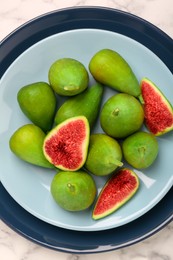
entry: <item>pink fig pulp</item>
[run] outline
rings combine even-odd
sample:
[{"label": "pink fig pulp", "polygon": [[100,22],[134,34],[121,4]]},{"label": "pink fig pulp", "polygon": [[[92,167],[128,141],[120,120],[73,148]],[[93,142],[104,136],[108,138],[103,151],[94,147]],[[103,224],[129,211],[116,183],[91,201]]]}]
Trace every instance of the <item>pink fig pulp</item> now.
[{"label": "pink fig pulp", "polygon": [[144,113],[144,120],[145,124],[150,132],[151,132],[156,136],[162,135],[172,130],[173,130],[173,108],[172,106],[165,96],[155,84],[145,77],[141,82],[141,102],[143,103]]},{"label": "pink fig pulp", "polygon": [[93,215],[92,216],[94,220],[97,220],[107,216],[114,212],[124,204],[135,194],[138,189],[139,185],[139,181],[138,176],[131,170],[126,168],[122,168],[124,169],[121,169],[117,172],[115,172],[102,189],[97,200],[93,211]]},{"label": "pink fig pulp", "polygon": [[44,140],[43,149],[44,154],[48,161],[58,168],[62,170],[75,171],[82,167],[86,160],[87,153],[89,141],[89,135],[90,133],[88,120],[83,116],[77,116],[66,120],[61,123],[50,131]]}]

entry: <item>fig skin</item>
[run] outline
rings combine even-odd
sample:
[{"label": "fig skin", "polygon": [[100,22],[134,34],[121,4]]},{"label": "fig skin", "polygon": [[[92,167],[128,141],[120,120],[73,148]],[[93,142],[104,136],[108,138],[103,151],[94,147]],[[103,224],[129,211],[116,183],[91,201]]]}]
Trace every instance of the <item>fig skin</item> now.
[{"label": "fig skin", "polygon": [[128,137],[123,141],[122,146],[123,154],[126,161],[132,166],[137,169],[143,169],[147,168],[151,165],[153,164],[157,157],[159,148],[157,139],[156,138],[152,133],[149,133],[141,131],[141,132],[134,133],[134,134]]},{"label": "fig skin", "polygon": [[108,86],[120,92],[126,93],[134,96],[137,97],[139,96],[141,92],[138,81],[135,75],[130,66],[126,61],[120,54],[113,50],[109,49],[103,49],[99,51],[91,58],[89,65],[89,69],[91,73],[96,80],[97,81],[104,85]]},{"label": "fig skin", "polygon": [[104,132],[108,135],[117,139],[118,139],[124,138],[130,135],[139,130],[142,126],[144,119],[144,112],[141,103],[134,97],[128,94],[123,93],[119,93],[110,97],[105,103],[102,108],[100,116],[100,120],[101,126]]},{"label": "fig skin", "polygon": [[108,175],[113,172],[116,168],[123,165],[122,161],[121,163],[122,157],[122,153],[121,148],[119,144],[116,140],[105,134],[92,134],[90,137],[88,152],[87,158],[85,164],[85,168],[91,173],[98,176],[104,176]]},{"label": "fig skin", "polygon": [[98,115],[101,102],[103,94],[103,87],[101,84],[97,83],[92,86],[88,88],[83,92],[66,100],[58,110],[56,113],[55,118],[55,124],[57,125],[69,118],[82,115],[86,117],[88,120],[91,128],[93,127]]},{"label": "fig skin", "polygon": [[51,193],[55,201],[59,206],[68,211],[74,211],[72,212],[85,210],[90,207],[93,203],[97,193],[95,182],[91,175],[81,170],[80,171],[74,172],[65,171],[63,172],[61,171],[55,175],[51,183]]},{"label": "fig skin", "polygon": [[33,123],[39,127],[45,132],[49,131],[52,127],[56,110],[57,100],[54,92],[50,86],[50,85],[45,82],[36,82],[31,84],[30,84],[23,87],[18,91],[17,98],[20,107],[22,111],[32,122]]},{"label": "fig skin", "polygon": [[88,86],[89,80],[89,76],[87,71],[83,64],[77,60],[70,58],[64,58],[57,60],[50,66],[48,74],[49,82],[52,87],[57,94],[64,96],[73,96],[78,94],[84,91]]},{"label": "fig skin", "polygon": [[48,162],[46,158],[44,156],[42,148],[45,136],[46,136],[44,132],[39,127],[32,124],[26,124],[28,125],[24,125],[16,130],[11,137],[9,141],[9,145],[11,150],[16,156],[25,161],[32,164],[43,167],[48,168],[55,168],[52,164]]}]

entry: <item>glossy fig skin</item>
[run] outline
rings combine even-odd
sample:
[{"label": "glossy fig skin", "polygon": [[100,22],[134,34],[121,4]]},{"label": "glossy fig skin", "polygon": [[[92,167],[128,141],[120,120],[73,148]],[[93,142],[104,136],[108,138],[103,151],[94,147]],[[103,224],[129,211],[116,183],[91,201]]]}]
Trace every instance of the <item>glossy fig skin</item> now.
[{"label": "glossy fig skin", "polygon": [[113,50],[109,49],[103,49],[99,51],[91,58],[89,65],[89,69],[94,78],[99,82],[116,90],[120,92],[126,93],[134,96],[137,97],[139,96],[141,92],[139,84],[137,79],[129,64],[126,61],[120,54]]},{"label": "glossy fig skin", "polygon": [[57,125],[61,123],[65,120],[72,117],[77,116],[84,115],[88,120],[91,128],[93,126],[97,118],[103,94],[103,87],[101,84],[97,83],[89,87],[83,92],[66,100],[58,110],[56,113],[55,118],[54,120],[56,125]]},{"label": "glossy fig skin", "polygon": [[24,125],[16,130],[11,137],[9,141],[9,145],[12,152],[18,157],[22,160],[35,165],[47,168],[54,168],[54,166],[50,163],[47,160],[44,156],[42,148],[45,136],[46,136],[44,132],[38,127],[32,124],[26,124],[28,125]]}]

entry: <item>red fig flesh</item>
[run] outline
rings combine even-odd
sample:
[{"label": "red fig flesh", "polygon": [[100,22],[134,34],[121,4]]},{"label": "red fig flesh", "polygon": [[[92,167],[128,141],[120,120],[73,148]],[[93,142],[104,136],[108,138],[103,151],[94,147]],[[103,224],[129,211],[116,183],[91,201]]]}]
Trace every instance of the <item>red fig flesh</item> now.
[{"label": "red fig flesh", "polygon": [[51,163],[56,167],[62,170],[75,171],[81,168],[85,162],[87,154],[89,139],[89,124],[87,119],[83,116],[78,116],[66,120],[57,126],[49,132],[44,141],[43,147],[43,151],[46,158]]},{"label": "red fig flesh", "polygon": [[156,85],[148,79],[144,78],[141,82],[142,104],[143,102],[144,113],[145,121],[144,119],[145,124],[150,132],[151,132],[156,136],[162,135],[172,130],[173,130],[173,107],[164,95]]},{"label": "red fig flesh", "polygon": [[139,186],[139,181],[138,177],[132,170],[125,168],[124,168],[116,172],[115,172],[102,189],[100,193],[93,211],[93,219],[97,220],[107,216],[114,212],[130,199],[136,192]]}]

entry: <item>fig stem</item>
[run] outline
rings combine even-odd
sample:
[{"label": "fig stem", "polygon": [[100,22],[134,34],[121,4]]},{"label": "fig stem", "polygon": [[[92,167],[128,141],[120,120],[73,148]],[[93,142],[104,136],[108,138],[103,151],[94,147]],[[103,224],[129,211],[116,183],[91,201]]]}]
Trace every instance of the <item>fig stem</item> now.
[{"label": "fig stem", "polygon": [[144,105],[144,103],[145,103],[143,98],[142,95],[143,94],[139,95],[139,97],[138,97],[140,102],[142,102],[140,103]]},{"label": "fig stem", "polygon": [[74,192],[75,190],[75,186],[70,183],[68,183],[67,186],[71,192]]},{"label": "fig stem", "polygon": [[77,90],[80,88],[77,86],[71,85],[67,85],[69,86],[64,86],[64,90],[70,91]]},{"label": "fig stem", "polygon": [[117,108],[113,110],[112,115],[114,116],[118,116],[119,112],[119,108]]},{"label": "fig stem", "polygon": [[138,151],[142,158],[143,157],[145,156],[145,147],[141,146],[143,147],[139,147],[138,150]]},{"label": "fig stem", "polygon": [[109,164],[112,164],[120,167],[124,165],[123,164],[121,161],[117,160],[112,160],[114,161],[109,162]]}]

